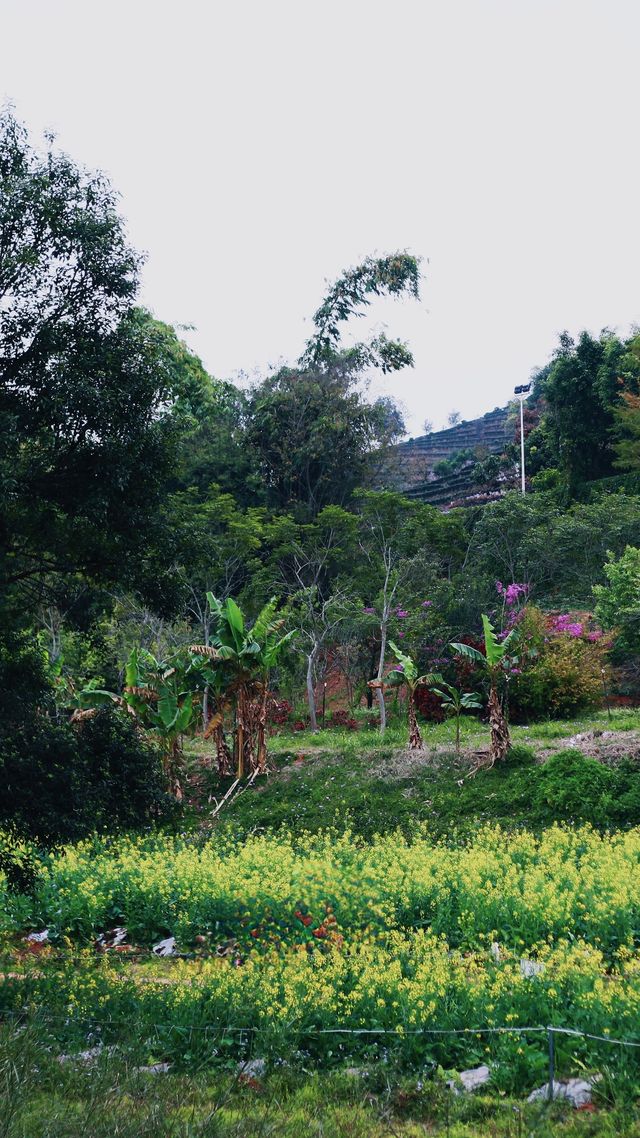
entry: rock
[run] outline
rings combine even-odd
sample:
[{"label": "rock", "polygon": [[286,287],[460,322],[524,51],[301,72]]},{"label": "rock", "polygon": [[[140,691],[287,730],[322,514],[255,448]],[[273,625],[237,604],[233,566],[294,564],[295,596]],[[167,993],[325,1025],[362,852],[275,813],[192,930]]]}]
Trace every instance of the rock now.
[{"label": "rock", "polygon": [[500,946],[498,942],[492,942],[490,946],[490,952],[493,958],[497,962],[499,962],[501,958],[501,950]]},{"label": "rock", "polygon": [[124,945],[127,939],[128,931],[125,926],[118,926],[110,930],[104,932],[98,936],[95,942],[95,948],[99,951],[106,951],[118,948]]},{"label": "rock", "polygon": [[238,1064],[237,1072],[247,1078],[260,1079],[266,1074],[266,1060],[259,1058],[245,1061]]},{"label": "rock", "polygon": [[168,1073],[171,1069],[171,1063],[163,1062],[147,1066],[142,1066],[135,1069],[138,1074],[159,1074]]},{"label": "rock", "polygon": [[170,936],[164,939],[154,946],[152,951],[156,955],[162,957],[172,956],[177,954],[177,946],[175,937]]},{"label": "rock", "polygon": [[86,1064],[91,1064],[95,1062],[104,1055],[111,1055],[118,1049],[114,1046],[105,1047],[100,1044],[96,1046],[72,1055],[65,1054],[58,1056],[58,1063],[65,1064],[71,1062]]},{"label": "rock", "polygon": [[464,1092],[471,1093],[480,1087],[486,1084],[490,1079],[490,1068],[484,1064],[476,1068],[467,1070],[460,1072],[456,1080],[452,1079],[447,1081],[447,1086],[457,1093],[460,1093],[460,1083]]},{"label": "rock", "polygon": [[526,978],[531,978],[540,975],[544,972],[545,966],[543,963],[531,960],[523,957],[520,961],[520,971],[522,976]]},{"label": "rock", "polygon": [[36,944],[44,944],[48,942],[49,938],[49,929],[45,929],[39,932],[34,932],[29,934],[24,938],[27,943]]},{"label": "rock", "polygon": [[[574,1108],[578,1109],[591,1103],[593,1086],[598,1079],[597,1076],[588,1080],[577,1078],[573,1078],[566,1081],[553,1081],[553,1100],[564,1099],[568,1100]],[[549,1083],[548,1083],[529,1094],[527,1101],[532,1103],[549,1099]]]},{"label": "rock", "polygon": [[345,1069],[344,1074],[349,1077],[357,1079],[364,1078],[368,1077],[368,1071],[363,1068],[354,1067],[350,1067]]}]

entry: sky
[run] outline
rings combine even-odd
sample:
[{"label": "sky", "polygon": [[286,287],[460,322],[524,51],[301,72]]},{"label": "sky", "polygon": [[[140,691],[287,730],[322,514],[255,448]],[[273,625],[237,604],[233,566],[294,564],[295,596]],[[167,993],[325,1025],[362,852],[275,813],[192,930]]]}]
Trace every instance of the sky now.
[{"label": "sky", "polygon": [[420,300],[381,300],[345,331],[347,342],[375,328],[410,342],[416,367],[371,381],[371,390],[400,400],[410,435],[419,435],[427,418],[439,429],[454,408],[469,419],[503,404],[553,352],[559,332],[612,328],[626,335],[640,320],[640,163],[638,155],[640,4],[635,0],[264,0],[0,0],[0,98],[10,100],[36,140],[49,129],[77,163],[105,171],[118,191],[131,242],[147,254],[140,298],[159,318],[184,327],[182,334],[213,375],[244,383],[300,355],[328,283],[366,256],[406,249],[424,259]]}]

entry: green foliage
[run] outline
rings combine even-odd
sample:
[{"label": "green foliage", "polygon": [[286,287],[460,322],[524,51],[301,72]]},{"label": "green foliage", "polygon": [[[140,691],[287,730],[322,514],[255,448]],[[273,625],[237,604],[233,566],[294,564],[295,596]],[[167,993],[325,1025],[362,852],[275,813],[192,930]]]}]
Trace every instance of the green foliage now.
[{"label": "green foliage", "polygon": [[106,709],[94,718],[72,727],[38,717],[23,726],[20,734],[3,731],[0,737],[0,824],[13,826],[19,833],[49,843],[72,840],[97,830],[135,829],[172,816],[173,805],[166,792],[159,753],[141,739],[132,721]]},{"label": "green foliage", "polygon": [[584,756],[572,748],[552,756],[537,772],[532,787],[532,801],[534,812],[540,819],[551,814],[572,821],[588,822],[600,828],[622,825],[637,825],[640,821],[640,766],[630,761],[612,769],[593,759]]},{"label": "green foliage", "polygon": [[34,843],[19,837],[15,831],[3,828],[0,832],[0,874],[4,875],[9,891],[21,894],[33,894],[42,864],[42,859],[37,847]]},{"label": "green foliage", "polygon": [[609,551],[604,569],[607,585],[594,585],[593,590],[596,601],[595,614],[605,628],[616,630],[615,646],[620,654],[640,653],[640,549],[629,544],[622,555],[618,559]]},{"label": "green foliage", "polygon": [[621,492],[605,494],[592,501],[563,507],[553,493],[520,494],[513,492],[500,501],[470,513],[467,520],[471,530],[464,585],[468,590],[475,585],[485,597],[493,592],[495,579],[524,582],[530,585],[530,597],[537,602],[543,600],[548,607],[571,606],[589,608],[592,602],[592,585],[602,580],[608,550],[619,556],[627,545],[636,543],[640,520],[640,497]]},{"label": "green foliage", "polygon": [[491,622],[485,613],[481,617],[483,630],[485,650],[484,654],[466,643],[453,642],[450,646],[457,654],[479,666],[486,669],[492,676],[498,674],[502,668],[507,663],[509,652],[514,646],[518,633],[517,629],[512,629],[503,639],[499,639]]},{"label": "green foliage", "polygon": [[601,705],[603,694],[603,669],[606,663],[607,642],[602,639],[589,640],[587,631],[578,636],[555,630],[552,620],[534,606],[527,606],[519,626],[519,649],[518,666],[509,677],[509,702],[513,718],[517,721],[533,721],[546,718],[568,718],[583,710]]},{"label": "green foliage", "polygon": [[613,456],[611,435],[614,422],[614,409],[619,399],[618,372],[623,346],[611,333],[604,331],[597,340],[584,331],[576,344],[565,332],[560,338],[560,343],[552,366],[542,385],[547,408],[542,432],[548,433],[557,462],[563,474],[568,492],[571,496],[582,481],[612,473]]},{"label": "green foliage", "polygon": [[123,222],[116,212],[116,195],[102,175],[85,173],[50,145],[42,156],[31,147],[25,131],[8,111],[0,118],[0,222],[5,239],[0,250],[0,291],[4,297],[0,333],[0,603],[8,605],[14,621],[35,608],[52,576],[68,580],[77,571],[94,580],[146,589],[157,605],[176,603],[176,580],[166,572],[171,535],[162,527],[159,506],[173,460],[177,438],[188,423],[204,389],[204,371],[168,328],[133,306],[140,258],[127,246]]},{"label": "green foliage", "polygon": [[[398,296],[405,291],[417,299],[419,294],[419,259],[406,253],[398,252],[379,258],[366,258],[362,264],[345,272],[333,285],[313,319],[316,330],[307,345],[301,363],[306,367],[333,363],[339,348],[341,325],[351,317],[361,315],[361,310],[370,304],[370,297],[385,295]],[[404,343],[391,342],[383,335],[378,335],[367,345],[360,344],[349,350],[349,354],[358,360],[360,366],[379,366],[384,371],[395,370],[414,362]]]},{"label": "green foliage", "polygon": [[440,678],[438,682],[440,686],[432,686],[431,690],[440,698],[444,713],[455,718],[456,722],[456,751],[460,750],[460,720],[463,713],[468,710],[480,710],[483,705],[478,692],[462,692],[453,685]]},{"label": "green foliage", "polygon": [[310,368],[302,371],[284,368],[255,388],[249,398],[245,444],[254,457],[268,505],[279,510],[296,510],[303,520],[311,520],[326,504],[345,504],[353,491],[367,480],[373,468],[373,456],[401,435],[403,427],[401,416],[387,400],[367,401],[359,387],[360,361],[339,359],[325,368]]}]

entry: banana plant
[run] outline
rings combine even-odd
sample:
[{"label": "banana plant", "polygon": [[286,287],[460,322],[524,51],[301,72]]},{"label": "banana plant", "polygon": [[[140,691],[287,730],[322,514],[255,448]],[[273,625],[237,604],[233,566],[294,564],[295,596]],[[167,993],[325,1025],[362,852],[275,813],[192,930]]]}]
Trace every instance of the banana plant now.
[{"label": "banana plant", "polygon": [[223,774],[228,752],[224,735],[224,719],[231,709],[234,715],[234,755],[237,779],[243,778],[246,773],[265,772],[267,759],[266,730],[269,673],[294,632],[282,633],[285,622],[277,613],[278,603],[275,596],[264,606],[252,626],[248,625],[242,611],[232,597],[221,603],[210,591],[207,600],[214,622],[209,645],[191,645],[190,650],[200,669],[204,682],[210,686],[216,700],[216,709],[207,731],[216,738],[219,768]]},{"label": "banana plant", "polygon": [[181,772],[182,739],[194,726],[198,696],[198,678],[190,660],[179,653],[164,662],[157,659],[152,653],[133,648],[129,656],[125,669],[125,684],[121,695],[107,690],[86,688],[78,696],[78,709],[94,709],[102,705],[115,704],[127,710],[158,743],[162,752],[165,773],[177,798],[182,799]]},{"label": "banana plant", "polygon": [[[389,646],[398,662],[385,678],[384,683],[391,688],[406,685],[408,692],[407,708],[408,712],[408,740],[410,749],[423,749],[423,742],[417,720],[415,699],[417,688],[424,685],[430,687],[437,683],[443,682],[440,673],[431,673],[419,674],[417,666],[413,659],[401,650],[394,642],[390,641]],[[370,681],[370,686],[377,686],[381,681]]]},{"label": "banana plant", "polygon": [[457,754],[460,752],[460,727],[461,717],[464,711],[482,709],[482,704],[479,694],[475,692],[461,692],[453,685],[441,679],[440,686],[434,686],[430,689],[441,699],[442,707],[445,714],[451,717],[455,717],[456,725],[455,745]]},{"label": "banana plant", "polygon": [[517,635],[517,629],[512,629],[503,640],[499,640],[487,615],[482,614],[485,654],[470,646],[462,643],[454,642],[450,645],[453,651],[475,663],[483,669],[489,680],[489,692],[488,709],[491,735],[490,754],[490,766],[505,759],[511,744],[508,723],[500,700],[499,691],[500,682],[508,666],[516,661],[510,653]]}]

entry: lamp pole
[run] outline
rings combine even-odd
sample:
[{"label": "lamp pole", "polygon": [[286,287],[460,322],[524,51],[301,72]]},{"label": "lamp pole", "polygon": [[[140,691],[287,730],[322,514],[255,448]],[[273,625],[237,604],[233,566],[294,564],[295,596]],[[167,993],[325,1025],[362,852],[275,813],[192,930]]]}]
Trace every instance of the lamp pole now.
[{"label": "lamp pole", "polygon": [[531,383],[528,384],[516,386],[513,393],[519,396],[520,404],[520,437],[521,461],[520,465],[521,479],[521,491],[524,496],[526,492],[525,477],[525,460],[524,437],[523,409],[524,399],[529,392],[531,387]]}]

